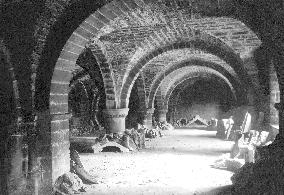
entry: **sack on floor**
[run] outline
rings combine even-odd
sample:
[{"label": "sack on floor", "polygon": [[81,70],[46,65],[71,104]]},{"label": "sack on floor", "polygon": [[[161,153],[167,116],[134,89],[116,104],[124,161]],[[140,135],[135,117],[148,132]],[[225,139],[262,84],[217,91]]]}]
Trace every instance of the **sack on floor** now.
[{"label": "sack on floor", "polygon": [[55,194],[60,195],[69,195],[78,194],[81,192],[85,192],[86,187],[82,181],[76,174],[72,173],[65,173],[56,180],[54,185],[55,193]]},{"label": "sack on floor", "polygon": [[147,130],[145,134],[145,137],[148,138],[155,138],[157,135],[155,131],[151,130]]},{"label": "sack on floor", "polygon": [[230,153],[225,153],[227,154],[224,154],[217,160],[213,163],[212,167],[214,168],[221,169],[225,169],[234,172],[240,168],[245,164],[245,160],[243,159],[230,158]]}]

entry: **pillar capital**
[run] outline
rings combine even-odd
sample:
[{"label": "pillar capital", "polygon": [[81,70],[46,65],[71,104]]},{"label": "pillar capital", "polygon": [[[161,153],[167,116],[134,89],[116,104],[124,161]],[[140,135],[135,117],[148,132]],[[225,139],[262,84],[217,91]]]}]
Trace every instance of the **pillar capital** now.
[{"label": "pillar capital", "polygon": [[130,108],[124,108],[120,109],[106,109],[102,111],[105,117],[104,121],[105,123],[105,127],[108,133],[117,133],[125,131],[125,119],[128,113],[129,109]]},{"label": "pillar capital", "polygon": [[106,109],[102,111],[107,118],[125,118],[127,116],[129,109],[130,108],[124,108],[120,109]]}]

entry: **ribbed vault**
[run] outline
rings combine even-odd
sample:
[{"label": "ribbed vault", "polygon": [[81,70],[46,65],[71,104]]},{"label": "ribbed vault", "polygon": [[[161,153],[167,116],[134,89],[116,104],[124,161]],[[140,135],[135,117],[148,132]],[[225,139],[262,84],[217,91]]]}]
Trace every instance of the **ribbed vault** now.
[{"label": "ribbed vault", "polygon": [[[162,82],[159,87],[160,88],[155,90],[157,91],[150,92],[154,95],[150,95],[149,99],[149,103],[148,105],[153,107],[154,105],[154,99],[158,90],[159,90],[162,97],[166,97],[167,94],[171,89],[172,91],[171,87],[176,85],[176,83],[178,83],[189,78],[200,77],[210,77],[210,75],[214,75],[217,79],[217,77],[222,80],[230,87],[231,91],[235,94],[236,90],[229,80],[223,75],[219,72],[211,68],[193,65],[192,66],[186,67],[181,68],[169,74]],[[242,93],[238,91],[237,94],[242,95],[244,95]],[[165,104],[165,98],[161,98],[164,102]]]},{"label": "ribbed vault", "polygon": [[[246,82],[246,70],[256,70],[255,66],[251,63],[247,68],[241,59],[247,57],[257,47],[262,43],[257,37],[248,27],[238,20],[228,17],[230,14],[226,10],[232,9],[232,3],[222,2],[215,3],[211,2],[203,3],[183,0],[171,2],[171,1],[130,1],[98,2],[96,6],[101,8],[96,11],[81,23],[68,40],[61,53],[55,67],[55,71],[52,80],[52,88],[56,88],[60,85],[66,86],[71,77],[69,71],[75,67],[76,60],[85,47],[90,47],[100,66],[103,77],[106,96],[106,104],[107,108],[122,108],[127,107],[131,89],[139,73],[147,62],[161,53],[175,49],[188,48],[194,48],[217,56],[228,64],[233,67],[237,74]],[[44,88],[45,82],[41,83],[41,80],[51,79],[41,73],[36,80],[38,90]],[[220,11],[220,16],[211,17],[215,11],[215,8]],[[43,97],[46,92],[36,93],[39,97]],[[47,98],[39,98],[36,104],[42,104],[41,99]],[[48,68],[39,68],[38,71],[41,72]],[[59,79],[57,75],[65,74],[65,76]],[[208,7],[209,3],[214,9]]]},{"label": "ribbed vault", "polygon": [[[211,82],[211,83],[216,85],[216,84],[220,87],[221,91],[218,90],[219,88],[216,89],[216,93],[220,94],[221,95],[223,94],[223,90],[228,89],[226,90],[230,90],[228,85],[221,79],[213,75],[210,75],[206,77],[201,77],[187,78],[179,82],[176,82],[176,84],[172,86],[170,90],[168,92],[165,98],[166,100],[166,104],[168,107],[168,112],[175,112],[173,111],[177,108],[176,107],[180,102],[181,95],[188,87],[193,86],[196,82],[207,81]],[[235,95],[231,93],[231,96],[228,96],[228,91],[225,96],[224,94],[223,96],[225,99],[228,98],[232,100],[230,103],[230,105],[225,105],[228,106],[233,106],[237,103],[233,96]]]},{"label": "ribbed vault", "polygon": [[165,74],[167,74],[176,68],[180,66],[181,66],[187,62],[194,62],[192,63],[199,61],[212,62],[212,66],[219,67],[226,70],[226,71],[234,77],[238,79],[239,79],[237,74],[233,68],[225,62],[216,56],[199,50],[197,50],[190,48],[186,48],[184,49],[179,49],[166,52],[149,61],[143,70],[143,74],[145,78],[145,83],[146,93],[149,94],[150,87],[157,81],[161,79]]},{"label": "ribbed vault", "polygon": [[[204,80],[209,80],[212,82],[216,82],[221,86],[228,87],[230,88],[226,82],[221,78],[213,74],[209,75],[201,75],[197,77],[186,77],[180,81],[179,80],[174,83],[169,89],[166,94],[164,100],[165,98],[165,107],[168,107],[172,95],[174,99],[176,95],[177,97],[180,92],[181,92],[190,85],[192,85],[196,82],[203,79]],[[232,92],[232,96],[235,104],[237,103],[237,95],[233,92],[235,91],[230,91]],[[218,89],[216,89],[216,93],[222,93],[222,90]],[[175,91],[177,91],[177,93],[172,93]]]},{"label": "ribbed vault", "polygon": [[[231,83],[239,89],[238,91],[242,91],[249,87],[244,85],[237,76],[232,76],[235,75],[234,72],[229,70],[225,67],[221,65],[214,62],[203,60],[205,59],[199,58],[191,58],[186,61],[182,61],[181,63],[173,65],[163,72],[159,74],[156,76],[154,81],[153,81],[149,90],[149,98],[152,98],[155,92],[162,81],[165,77],[166,77],[172,72],[181,68],[193,65],[197,65],[211,68],[219,72],[229,79]],[[241,88],[239,87],[242,86]]]},{"label": "ribbed vault", "polygon": [[248,77],[247,73],[244,68],[243,62],[239,56],[227,45],[223,42],[207,34],[202,34],[192,37],[183,37],[183,41],[174,43],[169,45],[160,45],[163,47],[155,49],[150,53],[148,49],[149,54],[137,62],[134,68],[128,74],[126,72],[127,78],[122,87],[121,95],[120,100],[121,98],[121,106],[123,107],[127,105],[127,100],[129,96],[130,90],[137,75],[145,66],[146,63],[152,59],[167,51],[178,49],[189,48],[193,47],[213,54],[217,56],[232,66],[243,81],[246,85],[250,85],[250,81]]}]

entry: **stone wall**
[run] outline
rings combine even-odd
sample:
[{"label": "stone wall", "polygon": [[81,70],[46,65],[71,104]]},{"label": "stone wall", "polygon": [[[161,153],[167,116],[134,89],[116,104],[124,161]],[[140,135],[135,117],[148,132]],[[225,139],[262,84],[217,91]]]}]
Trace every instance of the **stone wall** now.
[{"label": "stone wall", "polygon": [[181,105],[177,106],[177,113],[175,114],[176,118],[176,119],[185,118],[190,120],[192,118],[196,115],[198,115],[202,118],[207,119],[205,120],[210,120],[212,117],[217,118],[219,117],[220,113],[222,113],[222,111],[219,104],[217,103],[210,103],[202,104],[194,103],[191,105]]},{"label": "stone wall", "polygon": [[217,83],[213,80],[200,80],[184,89],[180,96],[179,100],[177,100],[176,112],[175,117],[177,119],[181,118],[185,118],[190,119],[196,115],[201,115],[199,116],[209,121],[213,117],[218,118],[220,114],[230,109],[230,108],[234,103],[232,97],[232,93],[229,88],[222,84]]}]

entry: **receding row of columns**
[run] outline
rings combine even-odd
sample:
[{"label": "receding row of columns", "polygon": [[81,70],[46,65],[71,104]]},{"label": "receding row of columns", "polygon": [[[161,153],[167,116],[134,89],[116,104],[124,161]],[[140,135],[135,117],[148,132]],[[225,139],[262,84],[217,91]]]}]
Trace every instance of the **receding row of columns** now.
[{"label": "receding row of columns", "polygon": [[[105,123],[105,127],[109,133],[116,133],[123,132],[125,129],[125,120],[129,110],[129,108],[124,108],[120,109],[111,109],[103,110]],[[143,123],[144,126],[149,129],[153,128],[152,120],[155,109],[156,108],[151,108],[144,111],[139,111],[139,114],[143,114],[144,116],[140,117],[142,118],[140,122]],[[166,109],[159,109],[157,110],[158,116],[158,121],[160,122],[164,122],[166,121],[166,117],[168,110]]]}]

